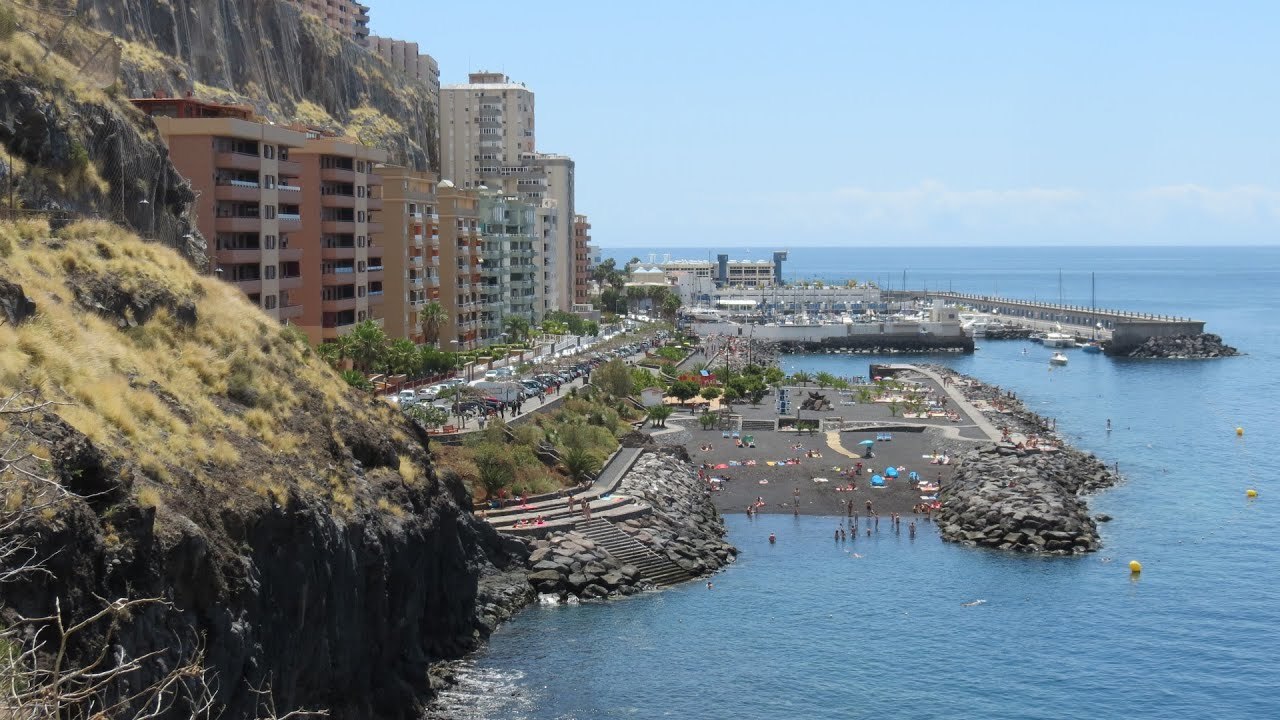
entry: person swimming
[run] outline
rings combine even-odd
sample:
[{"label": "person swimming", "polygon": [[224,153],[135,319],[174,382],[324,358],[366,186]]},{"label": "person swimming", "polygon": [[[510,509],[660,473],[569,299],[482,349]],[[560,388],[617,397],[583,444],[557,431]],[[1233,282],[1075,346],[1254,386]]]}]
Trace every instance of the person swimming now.
[{"label": "person swimming", "polygon": [[775,534],[771,532],[769,536],[769,543],[772,544],[776,544],[776,536]]}]

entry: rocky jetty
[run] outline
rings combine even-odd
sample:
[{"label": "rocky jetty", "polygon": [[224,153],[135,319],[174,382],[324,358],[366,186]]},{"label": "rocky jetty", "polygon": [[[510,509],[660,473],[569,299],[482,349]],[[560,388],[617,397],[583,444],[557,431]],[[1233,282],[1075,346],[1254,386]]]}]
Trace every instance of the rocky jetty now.
[{"label": "rocky jetty", "polygon": [[1210,333],[1202,333],[1193,335],[1182,335],[1167,337],[1151,337],[1135,348],[1118,356],[1139,359],[1157,359],[1161,358],[1180,359],[1205,359],[1236,356],[1240,354],[1237,349],[1225,344],[1220,336]]},{"label": "rocky jetty", "polygon": [[942,507],[937,520],[943,540],[1006,550],[1064,555],[1088,552],[1098,549],[1100,542],[1095,522],[1081,496],[1114,484],[1118,477],[1095,457],[1067,448],[1044,452],[999,446],[970,450],[963,456],[954,476],[941,492]]},{"label": "rocky jetty", "polygon": [[724,541],[725,527],[683,447],[654,448],[640,457],[621,482],[616,492],[638,498],[653,508],[649,514],[617,523],[616,528],[645,549],[648,568],[630,558],[616,556],[607,546],[608,542],[592,538],[593,530],[583,527],[532,541],[528,563],[528,583],[540,594],[557,596],[561,601],[602,599],[623,596],[653,588],[655,580],[662,583],[713,573],[733,560],[737,549]]}]

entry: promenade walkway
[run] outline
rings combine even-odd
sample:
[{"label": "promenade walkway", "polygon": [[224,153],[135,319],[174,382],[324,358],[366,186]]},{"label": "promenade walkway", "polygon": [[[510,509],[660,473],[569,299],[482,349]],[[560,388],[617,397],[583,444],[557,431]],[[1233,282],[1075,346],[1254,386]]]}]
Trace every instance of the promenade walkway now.
[{"label": "promenade walkway", "polygon": [[[593,518],[623,519],[647,514],[650,510],[648,506],[632,497],[614,493],[622,479],[643,452],[642,448],[621,448],[608,460],[590,486],[571,493],[558,493],[553,496],[536,499],[524,506],[514,505],[502,508],[482,511],[482,517],[501,532],[523,536],[541,536],[556,530],[571,530],[582,514],[581,502],[591,502]],[[540,517],[544,520],[544,526],[529,526]],[[569,510],[568,499],[571,495],[575,502],[573,511]],[[521,520],[527,525],[520,528],[512,527]]]}]

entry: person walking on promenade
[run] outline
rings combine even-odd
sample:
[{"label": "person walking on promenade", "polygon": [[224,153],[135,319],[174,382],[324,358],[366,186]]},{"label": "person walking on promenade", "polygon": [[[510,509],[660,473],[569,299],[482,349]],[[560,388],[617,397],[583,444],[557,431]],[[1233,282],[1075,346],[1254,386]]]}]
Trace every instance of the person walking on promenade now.
[{"label": "person walking on promenade", "polygon": [[590,521],[591,517],[591,508],[589,499],[584,499],[581,506],[584,520]]}]

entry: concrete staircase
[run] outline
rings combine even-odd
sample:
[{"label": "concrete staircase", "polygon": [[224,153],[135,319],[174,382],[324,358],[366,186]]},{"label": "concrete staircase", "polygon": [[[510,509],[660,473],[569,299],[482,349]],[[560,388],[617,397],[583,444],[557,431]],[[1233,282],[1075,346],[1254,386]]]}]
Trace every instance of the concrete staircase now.
[{"label": "concrete staircase", "polygon": [[600,518],[594,518],[589,521],[578,521],[575,529],[606,550],[621,563],[634,565],[642,577],[656,586],[672,585],[692,579],[692,575],[668,558],[657,554],[617,528],[614,524]]},{"label": "concrete staircase", "polygon": [[776,429],[776,421],[771,419],[748,419],[744,418],[741,423],[741,432],[745,433],[752,432],[772,431]]}]

